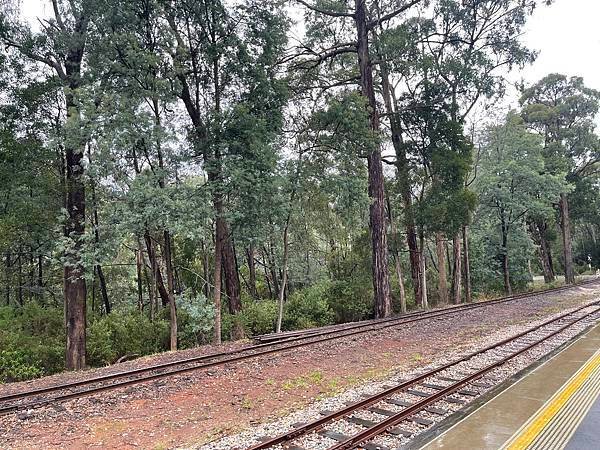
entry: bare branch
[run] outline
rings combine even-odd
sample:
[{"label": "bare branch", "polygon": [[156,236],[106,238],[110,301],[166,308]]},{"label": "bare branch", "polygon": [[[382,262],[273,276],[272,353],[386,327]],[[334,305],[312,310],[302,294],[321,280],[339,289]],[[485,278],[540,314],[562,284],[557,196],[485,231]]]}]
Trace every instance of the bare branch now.
[{"label": "bare branch", "polygon": [[386,14],[375,20],[373,20],[367,23],[367,29],[372,29],[380,24],[389,20],[404,12],[422,1],[423,0],[411,0],[410,2],[395,10],[387,14]]}]

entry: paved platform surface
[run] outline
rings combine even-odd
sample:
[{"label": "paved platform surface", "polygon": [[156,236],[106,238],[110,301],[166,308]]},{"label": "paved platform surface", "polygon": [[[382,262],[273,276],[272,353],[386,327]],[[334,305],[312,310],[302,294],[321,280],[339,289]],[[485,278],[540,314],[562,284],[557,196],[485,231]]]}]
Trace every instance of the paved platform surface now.
[{"label": "paved platform surface", "polygon": [[572,344],[518,381],[429,443],[423,446],[423,450],[445,449],[458,450],[537,449],[600,450],[600,401],[598,397],[600,390],[600,325],[597,325]]}]

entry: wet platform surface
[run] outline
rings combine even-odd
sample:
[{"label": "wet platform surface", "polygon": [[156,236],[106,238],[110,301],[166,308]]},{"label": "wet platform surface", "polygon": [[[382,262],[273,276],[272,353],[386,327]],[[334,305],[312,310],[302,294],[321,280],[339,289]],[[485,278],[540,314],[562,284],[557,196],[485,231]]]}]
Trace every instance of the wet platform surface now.
[{"label": "wet platform surface", "polygon": [[[443,449],[461,450],[532,449],[555,449],[581,450],[600,449],[600,401],[598,397],[600,382],[600,325],[597,325],[569,346],[457,423],[451,428],[421,448],[426,450]],[[585,409],[579,406],[586,402]]]}]

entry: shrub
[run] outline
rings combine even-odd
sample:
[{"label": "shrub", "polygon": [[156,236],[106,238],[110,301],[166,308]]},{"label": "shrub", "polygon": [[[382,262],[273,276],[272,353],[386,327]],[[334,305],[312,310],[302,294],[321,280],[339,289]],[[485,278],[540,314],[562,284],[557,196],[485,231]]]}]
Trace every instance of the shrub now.
[{"label": "shrub", "polygon": [[335,314],[335,322],[340,323],[362,320],[371,317],[373,306],[373,297],[372,290],[369,284],[362,281],[343,280],[341,281],[332,282],[327,292],[328,303]]},{"label": "shrub", "polygon": [[266,334],[274,331],[277,318],[277,305],[276,301],[266,300],[254,301],[245,303],[242,315],[242,323],[246,334],[251,335]]},{"label": "shrub", "polygon": [[152,321],[147,317],[137,311],[120,311],[116,310],[107,315],[95,320],[88,328],[87,347],[88,365],[104,365],[113,363],[125,355],[133,355],[140,356],[159,352],[167,349],[169,340],[169,322],[162,318]]},{"label": "shrub", "polygon": [[320,282],[310,287],[293,292],[284,306],[283,325],[284,329],[289,330],[328,325],[333,323],[335,318],[335,314],[327,300],[327,296],[331,285],[327,282]]},{"label": "shrub", "polygon": [[36,359],[34,354],[28,350],[0,350],[0,382],[7,382],[22,381],[38,377],[42,375],[43,371],[40,361]]},{"label": "shrub", "polygon": [[178,308],[178,335],[180,347],[184,348],[188,348],[207,343],[212,339],[214,330],[214,305],[201,294],[195,295],[189,291],[179,296],[177,300]]},{"label": "shrub", "polygon": [[0,381],[15,381],[24,380],[61,371],[64,367],[64,335],[63,314],[59,308],[43,307],[35,302],[28,302],[22,307],[0,307]]}]

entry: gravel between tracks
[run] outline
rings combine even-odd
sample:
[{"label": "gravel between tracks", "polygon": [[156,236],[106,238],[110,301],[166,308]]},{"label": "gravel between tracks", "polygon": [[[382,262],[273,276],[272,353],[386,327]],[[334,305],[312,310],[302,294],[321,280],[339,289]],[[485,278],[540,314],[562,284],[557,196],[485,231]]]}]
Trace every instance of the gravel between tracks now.
[{"label": "gravel between tracks", "polygon": [[[600,283],[575,288],[571,291],[538,295],[502,305],[493,305],[453,315],[451,320],[434,319],[328,342],[264,357],[133,386],[0,418],[0,448],[109,448],[198,447],[221,436],[248,428],[238,439],[272,434],[283,427],[302,421],[306,411],[313,415],[324,409],[334,409],[340,402],[356,401],[361,393],[372,393],[393,382],[436,365],[482,346],[501,336],[511,335],[554,313],[587,302],[598,294]],[[60,375],[31,382],[27,386],[42,386],[169,360],[214,352],[215,348],[206,348],[138,360],[100,370]],[[24,384],[0,387],[1,392],[8,392]],[[230,349],[244,347],[244,343],[229,344]],[[206,448],[217,448],[211,443]]]},{"label": "gravel between tracks", "polygon": [[[281,434],[293,428],[292,424],[299,422],[308,422],[318,419],[324,409],[334,411],[342,408],[349,403],[362,399],[366,393],[380,392],[390,385],[390,381],[397,381],[417,376],[422,370],[412,373],[396,374],[385,381],[369,384],[368,392],[362,387],[350,390],[341,395],[327,401],[327,409],[319,402],[304,410],[296,412],[276,422],[256,427],[245,432],[194,448],[208,450],[242,449],[257,443],[259,438]],[[482,380],[492,386],[500,383],[550,352],[576,335],[590,324],[579,323],[529,350],[490,372]],[[442,376],[455,378],[459,378],[476,368],[483,368],[500,357],[501,351],[490,351],[462,363],[443,372]],[[410,438],[387,435],[377,437],[373,442],[391,448],[399,448],[430,427],[407,420],[398,425],[401,429],[415,433]],[[448,410],[447,414],[433,414],[425,411],[419,412],[417,416],[437,423],[452,413],[472,402],[477,396],[454,393],[451,398],[462,400],[463,404],[459,405],[442,401],[437,402],[432,406]],[[498,332],[481,342],[481,348],[515,334],[549,319],[545,318],[523,326],[511,327],[515,329]],[[351,436],[365,429],[340,419],[324,428]],[[321,448],[318,436],[314,432],[293,442],[308,450],[314,450]],[[368,411],[359,411],[351,416],[377,422],[383,420],[381,416]],[[423,399],[403,392],[394,395],[393,398],[413,402]],[[464,388],[481,394],[490,389],[468,385]],[[435,393],[434,389],[418,386],[417,390],[428,393]],[[386,404],[386,409],[399,411],[403,408],[393,408]],[[600,319],[600,313],[596,313],[596,320]],[[561,314],[553,314],[551,318]],[[594,309],[590,308],[583,311]]]}]

